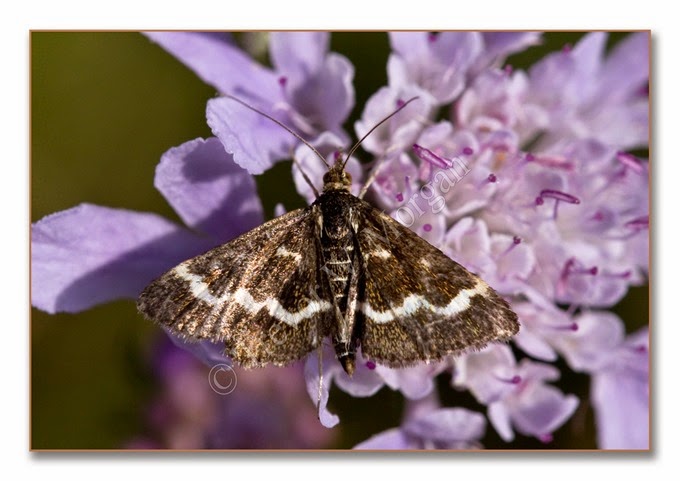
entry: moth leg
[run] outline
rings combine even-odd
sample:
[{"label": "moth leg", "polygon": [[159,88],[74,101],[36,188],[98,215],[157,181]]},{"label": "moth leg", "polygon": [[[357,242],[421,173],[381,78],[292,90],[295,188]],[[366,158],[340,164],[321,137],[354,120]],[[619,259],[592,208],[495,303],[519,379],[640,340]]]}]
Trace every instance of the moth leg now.
[{"label": "moth leg", "polygon": [[321,342],[317,348],[318,362],[319,381],[318,385],[317,408],[317,415],[320,420],[321,416],[321,402],[323,387],[323,345]]}]

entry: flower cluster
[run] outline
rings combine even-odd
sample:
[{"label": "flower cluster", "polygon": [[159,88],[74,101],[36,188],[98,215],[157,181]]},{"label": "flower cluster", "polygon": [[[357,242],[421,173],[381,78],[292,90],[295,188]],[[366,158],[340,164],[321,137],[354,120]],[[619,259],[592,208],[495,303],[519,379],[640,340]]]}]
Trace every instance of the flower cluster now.
[{"label": "flower cluster", "polygon": [[[575,46],[548,55],[524,72],[504,63],[506,58],[541,41],[539,33],[405,32],[390,34],[391,53],[387,64],[388,84],[372,95],[354,127],[358,138],[411,97],[420,98],[376,130],[361,146],[377,160],[369,165],[352,158],[348,164],[356,193],[373,168],[380,168],[366,198],[482,278],[509,300],[522,326],[512,345],[495,345],[448,361],[395,370],[359,359],[353,379],[348,378],[330,351],[324,356],[321,394],[317,355],[310,356],[305,366],[307,389],[315,403],[320,395],[319,416],[328,428],[340,420],[326,408],[331,384],[356,397],[371,396],[384,386],[400,391],[408,402],[402,425],[373,437],[356,448],[477,448],[486,428],[485,416],[467,409],[441,406],[433,379],[444,371],[451,375],[451,389],[468,390],[486,411],[486,418],[503,440],[511,441],[517,432],[547,442],[577,409],[578,399],[551,384],[561,373],[552,363],[561,356],[572,370],[589,374],[600,448],[648,448],[648,343],[646,330],[626,335],[622,320],[609,311],[633,285],[645,284],[648,266],[648,162],[630,153],[648,145],[648,35],[631,33],[607,53],[605,33],[586,34]],[[207,102],[207,121],[216,137],[192,140],[165,153],[158,167],[155,184],[189,228],[179,227],[158,216],[85,205],[46,217],[32,226],[33,305],[49,312],[78,311],[120,297],[134,298],[146,283],[175,264],[262,222],[262,209],[251,178],[293,154],[318,188],[324,167],[295,137],[265,118],[222,96]],[[238,96],[285,123],[329,156],[348,144],[349,135],[341,128],[354,104],[353,67],[345,57],[328,51],[328,33],[275,33],[268,35],[272,69],[252,61],[229,37],[213,34],[156,32],[148,35],[222,93]],[[297,169],[293,171],[299,193],[311,201],[314,196]],[[215,363],[215,347],[199,344],[192,347],[205,360]]]}]

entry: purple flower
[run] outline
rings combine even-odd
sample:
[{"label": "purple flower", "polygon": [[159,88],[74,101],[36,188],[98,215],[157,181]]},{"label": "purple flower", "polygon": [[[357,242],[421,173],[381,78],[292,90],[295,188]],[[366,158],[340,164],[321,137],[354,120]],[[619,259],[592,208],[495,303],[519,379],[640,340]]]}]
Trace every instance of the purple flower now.
[{"label": "purple flower", "polygon": [[463,356],[457,363],[453,380],[454,386],[469,389],[481,404],[488,405],[488,413],[491,423],[505,441],[511,441],[514,437],[513,428],[522,434],[536,437],[542,440],[550,440],[552,432],[562,425],[574,412],[578,404],[578,399],[572,395],[565,395],[553,386],[545,383],[559,379],[559,371],[554,367],[524,359],[518,365],[508,346],[494,345],[478,353],[473,353]]},{"label": "purple flower", "polygon": [[[217,88],[220,93],[234,95],[249,102],[293,128],[310,140],[322,132],[329,131],[346,140],[346,136],[341,126],[354,104],[353,67],[345,57],[328,51],[330,36],[327,32],[277,32],[269,34],[269,50],[273,69],[263,67],[234,45],[228,37],[189,32],[153,32],[146,35],[197,73],[203,80]],[[207,107],[207,120],[213,132],[228,152],[234,154],[234,161],[252,174],[259,174],[270,168],[276,161],[287,158],[298,141],[287,132],[269,120],[244,108],[226,97],[219,97],[209,101]]]},{"label": "purple flower", "polygon": [[565,395],[556,387],[548,385],[545,381],[555,381],[559,376],[559,370],[552,366],[532,362],[523,358],[517,370],[520,381],[515,389],[508,395],[488,405],[489,419],[504,440],[509,441],[513,439],[511,426],[524,435],[536,437],[545,442],[552,441],[552,433],[572,416],[578,405],[578,399],[573,395]]},{"label": "purple flower", "polygon": [[389,450],[394,449],[403,450],[426,449],[431,450],[436,449],[449,450],[479,448],[479,441],[484,435],[486,424],[484,416],[478,413],[461,408],[442,408],[430,399],[410,403],[406,419],[400,427],[387,430],[371,437],[355,446],[354,449],[363,450]]}]

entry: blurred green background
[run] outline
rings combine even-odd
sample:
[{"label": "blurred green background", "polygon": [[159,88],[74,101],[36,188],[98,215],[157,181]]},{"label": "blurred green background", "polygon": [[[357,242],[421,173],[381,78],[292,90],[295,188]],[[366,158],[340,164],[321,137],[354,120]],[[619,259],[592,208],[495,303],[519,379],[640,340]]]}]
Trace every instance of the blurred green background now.
[{"label": "blurred green background", "polygon": [[[163,152],[190,139],[212,135],[205,121],[205,102],[217,93],[163,50],[136,32],[31,32],[31,221],[84,202],[135,210],[155,212],[179,222],[179,218],[153,187],[154,170]],[[31,447],[35,449],[117,449],[143,429],[142,416],[156,385],[147,366],[153,339],[163,333],[138,315],[132,301],[118,301],[78,314],[48,315],[33,308],[31,323]],[[387,34],[344,32],[332,36],[332,49],[345,55],[354,63],[357,103],[346,127],[349,133],[367,98],[387,81],[385,70],[389,49]],[[336,389],[331,395],[332,407],[342,415],[337,446],[348,448],[372,434],[398,424],[401,405],[400,396],[386,388],[372,398],[355,401]],[[587,401],[588,377],[564,371],[561,387],[580,396],[583,402],[573,420],[558,432],[551,447],[574,448],[595,448],[592,414]],[[274,204],[281,201],[290,209],[304,204],[293,188],[289,164],[280,164],[257,179],[267,218],[272,217]],[[630,332],[648,323],[647,287],[635,288],[616,309]],[[515,68],[525,68],[546,53],[577,42],[582,33],[547,33],[543,44],[508,60]],[[490,429],[484,444],[488,447],[506,447]],[[471,399],[444,389],[457,398],[443,398],[453,404],[474,404]],[[537,441],[520,437],[513,447],[543,447]],[[625,35],[617,32],[610,39],[611,45]],[[241,41],[250,34],[238,34]]]}]

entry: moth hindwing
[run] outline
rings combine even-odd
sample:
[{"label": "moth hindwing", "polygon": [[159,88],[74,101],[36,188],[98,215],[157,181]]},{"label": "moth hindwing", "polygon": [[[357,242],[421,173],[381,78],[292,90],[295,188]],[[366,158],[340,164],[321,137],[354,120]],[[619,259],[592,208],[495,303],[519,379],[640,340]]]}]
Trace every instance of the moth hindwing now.
[{"label": "moth hindwing", "polygon": [[284,365],[303,357],[330,337],[339,360],[349,375],[354,372],[356,351],[360,348],[364,357],[392,367],[402,367],[482,347],[493,340],[506,340],[519,331],[517,316],[503,299],[484,282],[408,229],[349,192],[350,180],[340,159],[325,174],[323,191],[312,205],[272,220],[230,242],[180,264],[149,285],[139,297],[138,308],[144,315],[183,337],[225,342],[227,354],[246,368],[269,364]]}]

